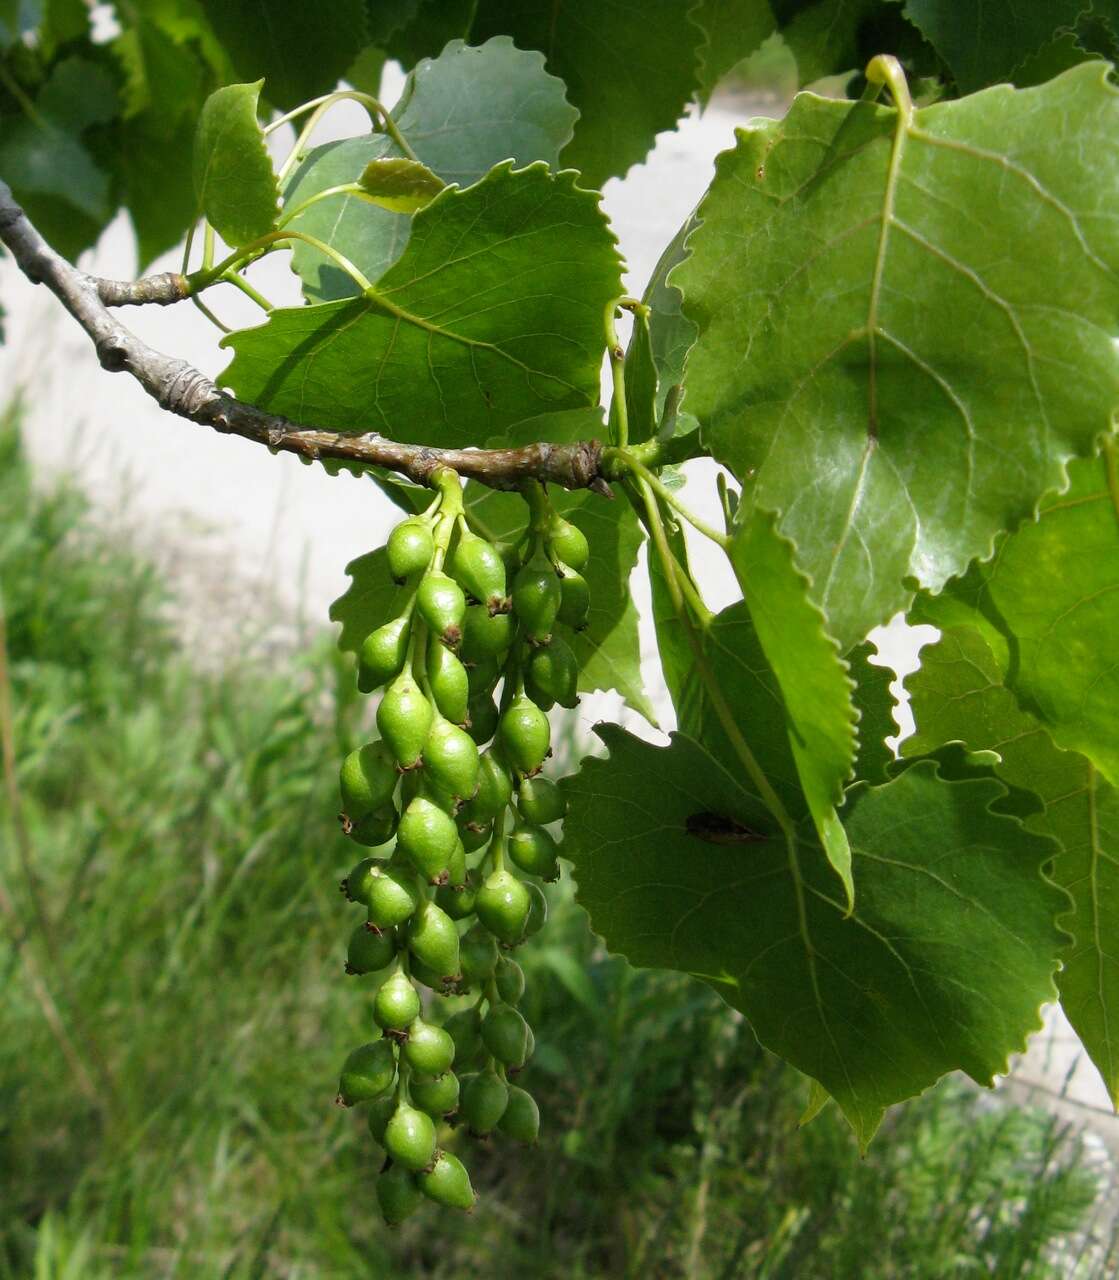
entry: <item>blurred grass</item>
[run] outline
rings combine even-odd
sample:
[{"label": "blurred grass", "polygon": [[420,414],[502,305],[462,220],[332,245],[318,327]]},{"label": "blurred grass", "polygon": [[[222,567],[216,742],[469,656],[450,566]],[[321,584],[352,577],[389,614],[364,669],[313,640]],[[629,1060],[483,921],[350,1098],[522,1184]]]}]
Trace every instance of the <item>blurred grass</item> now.
[{"label": "blurred grass", "polygon": [[[359,1115],[332,1106],[337,1068],[347,1049],[369,1036],[369,985],[341,975],[343,945],[353,921],[336,884],[358,853],[336,830],[336,765],[363,729],[350,674],[325,635],[301,658],[234,654],[220,671],[194,660],[175,635],[168,585],[118,530],[100,528],[71,486],[34,487],[13,418],[0,429],[0,587],[6,624],[17,789],[27,846],[9,795],[0,827],[0,876],[21,920],[0,941],[0,1279],[85,1280],[413,1277],[693,1277],[697,1280],[1101,1276],[1114,1274],[1115,1245],[1086,1231],[1097,1188],[1079,1147],[1050,1116],[1007,1109],[952,1083],[893,1116],[865,1161],[832,1111],[798,1130],[807,1091],[802,1080],[759,1050],[746,1024],[702,985],[668,974],[636,971],[601,950],[564,883],[553,894],[550,926],[523,955],[538,1052],[524,1079],[541,1101],[544,1138],[536,1151],[473,1144],[467,1157],[483,1199],[470,1218],[427,1210],[395,1233],[380,1225],[371,1189],[379,1159]],[[93,1087],[83,1093],[27,977],[39,971]]]}]

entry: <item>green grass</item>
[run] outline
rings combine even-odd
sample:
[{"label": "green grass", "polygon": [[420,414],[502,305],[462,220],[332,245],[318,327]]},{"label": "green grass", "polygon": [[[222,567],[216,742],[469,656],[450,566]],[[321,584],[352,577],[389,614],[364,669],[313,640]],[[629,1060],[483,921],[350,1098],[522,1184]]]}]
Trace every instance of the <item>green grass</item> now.
[{"label": "green grass", "polygon": [[[325,632],[302,657],[246,652],[215,671],[177,643],[169,585],[118,531],[99,529],[72,488],[34,489],[12,425],[0,432],[0,565],[23,842],[9,797],[0,829],[0,875],[22,924],[0,936],[0,1279],[87,1280],[517,1276],[562,1280],[687,1276],[705,1280],[1104,1276],[1099,1256],[1083,1267],[1053,1254],[1085,1221],[1097,1192],[1075,1145],[1044,1115],[1008,1110],[952,1083],[892,1116],[867,1160],[830,1110],[800,1130],[805,1083],[759,1050],[747,1025],[704,986],[669,974],[635,971],[600,948],[564,883],[554,892],[550,927],[523,953],[538,1051],[524,1078],[541,1102],[544,1139],[533,1152],[447,1140],[466,1155],[483,1198],[470,1218],[427,1210],[394,1233],[380,1225],[371,1190],[380,1158],[359,1115],[332,1105],[337,1069],[348,1048],[369,1037],[370,980],[342,976],[344,941],[354,920],[336,885],[358,854],[335,826],[337,763],[369,718]],[[82,1089],[31,981],[39,971],[92,1088]]]}]

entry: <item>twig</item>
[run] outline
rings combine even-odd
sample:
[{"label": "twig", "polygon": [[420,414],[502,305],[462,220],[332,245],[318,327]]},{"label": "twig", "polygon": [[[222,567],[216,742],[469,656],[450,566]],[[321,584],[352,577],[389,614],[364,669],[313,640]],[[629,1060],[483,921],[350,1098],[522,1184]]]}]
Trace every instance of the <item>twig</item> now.
[{"label": "twig", "polygon": [[498,489],[515,489],[528,477],[570,489],[588,488],[609,497],[610,488],[600,471],[601,443],[595,440],[564,444],[538,443],[515,449],[487,450],[452,450],[391,441],[375,433],[347,434],[300,425],[246,403],[220,390],[213,381],[187,362],[152,349],[117,320],[105,303],[174,302],[174,275],[128,283],[99,280],[76,269],[47,245],[15,200],[8,186],[0,181],[0,238],[30,281],[45,284],[92,339],[100,364],[109,372],[129,372],[161,407],[188,420],[313,460],[327,459],[388,468],[424,485],[438,467],[449,467],[459,474]]}]

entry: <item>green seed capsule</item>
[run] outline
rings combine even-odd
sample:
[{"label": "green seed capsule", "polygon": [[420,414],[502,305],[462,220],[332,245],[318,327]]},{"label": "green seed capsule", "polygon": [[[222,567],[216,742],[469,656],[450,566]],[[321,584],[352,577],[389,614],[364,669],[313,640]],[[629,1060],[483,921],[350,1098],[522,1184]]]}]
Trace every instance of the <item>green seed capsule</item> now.
[{"label": "green seed capsule", "polygon": [[554,569],[545,556],[538,552],[531,561],[519,570],[514,580],[512,592],[513,609],[527,637],[533,642],[544,643],[551,632],[561,604],[561,585]]},{"label": "green seed capsule", "polygon": [[372,973],[385,968],[395,956],[396,948],[393,936],[389,931],[378,933],[367,928],[365,924],[360,924],[355,929],[350,938],[347,951],[346,973],[356,975]]},{"label": "green seed capsule", "polygon": [[521,774],[530,775],[538,771],[546,758],[550,745],[550,726],[547,718],[527,696],[521,694],[514,698],[502,716],[498,731],[501,744],[508,760]]},{"label": "green seed capsule", "polygon": [[475,794],[479,773],[479,758],[478,747],[468,733],[440,716],[436,718],[424,747],[423,764],[427,775],[434,784],[458,800],[468,799]]},{"label": "green seed capsule", "polygon": [[534,676],[533,668],[530,661],[524,668],[524,686],[525,692],[533,703],[543,712],[549,712],[555,705],[555,699],[544,689],[538,685]]},{"label": "green seed capsule", "polygon": [[531,938],[542,929],[547,919],[548,911],[547,900],[543,892],[538,885],[529,882],[525,885],[529,896],[529,909],[524,928],[523,939]]},{"label": "green seed capsule", "polygon": [[469,1063],[479,1055],[482,1046],[480,1032],[481,1018],[476,1006],[452,1014],[443,1025],[445,1029],[455,1042],[455,1061],[461,1067]]},{"label": "green seed capsule", "polygon": [[511,859],[517,867],[528,874],[538,876],[548,881],[558,878],[557,848],[556,843],[546,829],[532,825],[518,825],[508,838],[507,849]]},{"label": "green seed capsule", "polygon": [[368,906],[369,896],[374,880],[388,864],[384,861],[371,858],[365,858],[356,864],[341,882],[342,892],[348,901]]},{"label": "green seed capsule", "polygon": [[379,1026],[386,1030],[405,1030],[420,1013],[421,1004],[419,996],[408,977],[399,971],[390,976],[379,989],[374,1000],[374,1019]]},{"label": "green seed capsule", "polygon": [[477,745],[481,746],[494,736],[499,722],[499,710],[492,695],[485,694],[471,698],[468,707],[469,726],[468,733]]},{"label": "green seed capsule", "polygon": [[508,1097],[507,1083],[490,1068],[463,1082],[460,1103],[460,1116],[474,1134],[481,1136],[489,1133],[497,1126],[507,1105]]},{"label": "green seed capsule", "polygon": [[410,803],[401,818],[398,830],[398,847],[424,878],[433,883],[437,881],[447,872],[448,864],[458,842],[458,832],[454,819],[442,809],[424,796],[417,796]]},{"label": "green seed capsule", "polygon": [[376,1184],[376,1194],[380,1210],[387,1225],[397,1226],[413,1214],[424,1201],[425,1197],[414,1176],[401,1165],[392,1165],[378,1176]]},{"label": "green seed capsule", "polygon": [[589,558],[589,547],[586,537],[578,527],[556,514],[550,521],[545,534],[546,540],[555,558],[577,571],[584,568]]},{"label": "green seed capsule", "polygon": [[419,762],[433,719],[432,707],[410,674],[403,671],[386,690],[377,712],[377,725],[395,760],[402,769],[411,769]]},{"label": "green seed capsule", "polygon": [[460,890],[466,887],[469,873],[467,865],[465,849],[460,837],[456,842],[455,848],[448,862],[448,878],[447,885],[453,890]]},{"label": "green seed capsule", "polygon": [[525,979],[523,971],[519,965],[508,956],[501,956],[494,973],[495,984],[500,999],[508,1005],[516,1005],[522,997],[525,989]]},{"label": "green seed capsule", "polygon": [[389,1120],[395,1112],[397,1104],[396,1098],[391,1092],[373,1100],[367,1110],[367,1123],[370,1134],[378,1145],[384,1146],[385,1132]]},{"label": "green seed capsule", "polygon": [[461,887],[455,887],[450,884],[440,886],[435,895],[435,903],[454,921],[464,920],[474,914],[477,892],[476,885],[468,873],[466,883]]},{"label": "green seed capsule", "polygon": [[412,868],[397,863],[381,864],[376,865],[368,877],[368,885],[364,889],[365,896],[362,900],[367,904],[369,921],[383,929],[389,929],[403,923],[413,915],[423,897],[423,890]]},{"label": "green seed capsule", "polygon": [[566,813],[567,803],[562,792],[555,782],[550,779],[539,776],[523,779],[518,792],[517,807],[525,822],[537,825],[546,825],[563,819]]},{"label": "green seed capsule", "polygon": [[478,985],[484,982],[494,974],[498,959],[498,951],[496,942],[492,934],[480,925],[475,925],[460,939],[460,961],[463,978],[470,984]]},{"label": "green seed capsule", "polygon": [[475,662],[488,657],[497,659],[506,652],[513,641],[515,626],[512,616],[506,613],[491,615],[485,606],[479,605],[468,608],[464,619],[461,655],[464,661]]},{"label": "green seed capsule", "polygon": [[481,923],[502,942],[511,945],[516,944],[523,936],[532,901],[528,886],[507,870],[491,872],[479,891],[476,903],[476,912]]},{"label": "green seed capsule", "polygon": [[498,1004],[489,1010],[483,1020],[481,1031],[483,1043],[492,1056],[507,1067],[521,1068],[527,1059],[529,1044],[529,1031],[528,1024],[520,1013],[510,1005]]},{"label": "green seed capsule", "polygon": [[483,656],[466,668],[471,696],[492,693],[501,674],[501,669],[495,658]]},{"label": "green seed capsule", "polygon": [[510,1086],[508,1102],[498,1126],[499,1130],[514,1141],[527,1145],[534,1145],[538,1138],[540,1121],[539,1110],[535,1101],[527,1091],[517,1086]]},{"label": "green seed capsule", "polygon": [[410,1087],[413,1104],[433,1117],[448,1117],[458,1110],[460,1095],[460,1082],[453,1072],[447,1071],[436,1079],[428,1080],[412,1080]]},{"label": "green seed capsule", "polygon": [[488,844],[492,833],[492,823],[479,824],[468,819],[460,823],[460,837],[467,854],[475,852]]},{"label": "green seed capsule", "polygon": [[504,563],[498,550],[490,543],[469,531],[463,531],[450,561],[450,572],[466,592],[492,612],[496,612],[504,607],[506,590],[506,573]]},{"label": "green seed capsule", "polygon": [[416,601],[417,609],[432,633],[440,638],[448,647],[457,648],[462,639],[462,630],[466,608],[465,597],[461,588],[452,578],[442,572],[432,571],[423,578],[417,591]]},{"label": "green seed capsule", "polygon": [[456,1157],[448,1152],[440,1151],[432,1170],[417,1174],[417,1182],[423,1194],[441,1206],[467,1211],[474,1207],[475,1195],[466,1169]]},{"label": "green seed capsule", "polygon": [[434,556],[434,544],[430,527],[426,522],[416,519],[408,519],[397,525],[390,533],[386,547],[386,553],[390,573],[395,581],[401,582],[413,574],[426,570]]},{"label": "green seed capsule", "polygon": [[418,1019],[409,1027],[408,1038],[403,1047],[403,1055],[413,1070],[425,1076],[439,1077],[449,1070],[453,1063],[456,1048],[452,1038],[444,1029]]},{"label": "green seed capsule", "polygon": [[577,631],[586,628],[590,606],[590,593],[585,579],[575,569],[566,569],[561,582],[561,603],[557,616],[557,620]]},{"label": "green seed capsule", "polygon": [[386,1040],[378,1040],[358,1047],[349,1054],[343,1065],[339,1079],[338,1100],[348,1107],[377,1097],[390,1087],[395,1076],[396,1067],[392,1044]]},{"label": "green seed capsule", "polygon": [[423,902],[407,926],[407,944],[409,949],[420,961],[434,972],[444,977],[455,976],[459,971],[459,936],[453,920],[431,900]]},{"label": "green seed capsule", "polygon": [[383,1144],[386,1151],[394,1162],[413,1172],[417,1172],[431,1165],[436,1150],[436,1134],[433,1122],[430,1116],[405,1102],[400,1102],[386,1125]]},{"label": "green seed capsule", "polygon": [[513,784],[506,766],[494,750],[482,752],[479,758],[479,773],[476,793],[460,811],[460,818],[465,823],[487,824],[507,807],[512,798]]},{"label": "green seed capsule", "polygon": [[413,980],[431,989],[431,991],[442,996],[449,994],[451,984],[448,979],[423,963],[413,955],[410,962],[409,971]]},{"label": "green seed capsule", "polygon": [[407,658],[410,639],[410,618],[403,616],[392,620],[371,633],[364,642],[359,653],[358,685],[361,692],[372,692],[397,676],[402,670]]},{"label": "green seed capsule", "polygon": [[441,715],[454,724],[462,725],[468,720],[468,706],[470,694],[470,683],[468,671],[456,655],[434,636],[429,640],[426,665],[427,678],[432,697]]},{"label": "green seed capsule", "polygon": [[384,806],[392,799],[399,777],[392,754],[382,741],[377,741],[366,745],[350,753],[343,762],[340,773],[340,791],[343,810],[354,821]]},{"label": "green seed capsule", "polygon": [[394,805],[390,803],[372,813],[367,814],[352,824],[346,833],[355,842],[369,847],[376,848],[391,840],[396,831],[398,815]]},{"label": "green seed capsule", "polygon": [[577,690],[579,669],[577,660],[571,648],[560,634],[553,632],[551,641],[547,646],[534,650],[528,665],[528,672],[534,685],[562,707],[572,708],[578,704]]}]

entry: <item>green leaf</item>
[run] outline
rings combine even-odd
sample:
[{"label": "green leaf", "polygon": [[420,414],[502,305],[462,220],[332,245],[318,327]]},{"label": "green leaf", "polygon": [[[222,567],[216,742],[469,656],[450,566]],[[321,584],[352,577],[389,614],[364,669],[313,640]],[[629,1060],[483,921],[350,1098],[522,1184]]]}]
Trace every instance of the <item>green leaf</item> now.
[{"label": "green leaf", "polygon": [[[699,744],[743,787],[750,787],[736,749],[711,699],[712,686],[718,691],[775,792],[795,820],[807,813],[788,730],[788,715],[780,686],[768,661],[745,602],[740,601],[719,613],[703,631],[703,655],[709,678],[703,678],[689,646],[679,647],[679,659],[686,665],[675,700],[679,730]],[[779,833],[774,817],[759,796],[749,812],[747,826],[774,836]],[[683,630],[674,615],[669,613],[664,633],[671,639]]]},{"label": "green leaf", "polygon": [[[655,725],[656,717],[641,674],[639,621],[629,584],[643,537],[632,507],[622,499],[611,501],[587,490],[570,491],[551,488],[548,496],[557,511],[584,531],[591,553],[583,574],[589,587],[590,609],[587,628],[567,636],[579,663],[579,691],[616,690],[631,707]],[[487,441],[489,447],[520,445],[545,440],[559,443],[601,437],[604,431],[600,409],[586,409],[546,415],[517,425],[500,438]],[[489,538],[516,539],[526,524],[526,505],[519,495],[500,492],[472,483],[467,486],[467,508]]]},{"label": "green leaf", "polygon": [[635,964],[679,969],[703,978],[746,1015],[762,1044],[820,1082],[842,1108],[865,1147],[889,1105],[920,1092],[948,1070],[960,1069],[987,1085],[1040,1024],[1039,1007],[1053,996],[1053,974],[1064,938],[1053,921],[1068,900],[1041,875],[1053,844],[989,809],[1004,789],[990,778],[946,783],[931,762],[918,763],[885,786],[855,789],[845,815],[860,892],[850,917],[831,870],[811,846],[788,850],[780,840],[715,843],[688,833],[688,818],[709,813],[749,826],[757,802],[727,765],[685,735],[675,734],[668,748],[655,748],[609,725],[598,729],[611,758],[586,760],[579,775],[564,782],[570,805],[565,827],[565,853],[574,859],[580,899],[609,946]]},{"label": "green leaf", "polygon": [[207,219],[227,244],[235,247],[249,243],[273,229],[278,215],[278,186],[257,114],[262,83],[226,85],[210,95],[203,106],[196,130],[193,167],[194,186],[199,205]]},{"label": "green leaf", "polygon": [[888,776],[887,767],[895,761],[895,755],[885,740],[898,734],[898,725],[894,717],[896,703],[890,688],[895,673],[888,667],[871,662],[871,656],[879,653],[873,644],[866,642],[855,647],[847,656],[850,675],[855,682],[854,702],[858,715],[858,753],[853,774],[860,780],[873,783],[885,782]]},{"label": "green leaf", "polygon": [[627,415],[629,443],[637,443],[648,439],[655,433],[657,422],[658,379],[650,332],[650,313],[648,307],[642,306],[633,311],[633,328],[625,356],[625,400]]},{"label": "green leaf", "polygon": [[273,311],[265,325],[233,333],[222,341],[236,352],[222,379],[243,398],[299,421],[350,431],[378,430],[393,439],[449,447],[475,445],[521,420],[546,411],[592,405],[598,400],[605,306],[621,292],[618,254],[595,194],[576,188],[573,174],[552,175],[542,163],[514,173],[510,161],[467,190],[447,189],[415,216],[409,247],[368,298]]},{"label": "green leaf", "polygon": [[1055,838],[1061,847],[1052,870],[1053,879],[1070,893],[1074,909],[1059,922],[1074,937],[1057,978],[1062,1006],[1102,1076],[1113,1101],[1119,1103],[1119,963],[1112,940],[1119,935],[1119,794],[1082,754],[1058,749],[1041,723],[1021,707],[1003,684],[1004,673],[981,634],[967,627],[944,631],[937,644],[922,649],[920,670],[906,679],[918,732],[902,745],[905,755],[917,754],[948,742],[961,741],[973,750],[993,750],[1001,757],[994,771],[1008,784],[1034,792],[1043,810],[1025,820],[1028,828]]},{"label": "green leaf", "polygon": [[[798,80],[802,84],[808,84],[827,76],[861,68],[860,29],[866,20],[882,10],[882,0],[818,0],[807,5],[796,4],[788,22],[782,22],[781,37],[796,59]],[[787,0],[782,9],[789,8]]]},{"label": "green leaf", "polygon": [[364,0],[333,0],[310,11],[304,0],[201,0],[201,5],[221,42],[225,45],[239,78],[246,81],[264,80],[266,100],[286,111],[320,94],[331,91],[366,42]]},{"label": "green leaf", "polygon": [[1069,467],[1069,487],[1064,494],[1044,500],[1037,522],[1023,525],[1003,543],[992,565],[983,569],[990,602],[1012,647],[1015,661],[1009,683],[1027,708],[1034,709],[1060,745],[1087,755],[1114,785],[1119,785],[1119,670],[1114,659],[1119,632],[1119,447],[1109,442],[1104,458],[1073,462]]},{"label": "green leaf", "polygon": [[[698,334],[698,327],[684,314],[682,292],[675,282],[669,282],[669,273],[688,257],[685,242],[698,223],[694,213],[686,220],[665,250],[653,272],[644,294],[643,301],[650,309],[650,340],[658,376],[657,415],[659,421],[664,412],[666,398],[671,388],[684,384],[686,360]],[[698,423],[692,414],[678,410],[674,432],[682,434],[697,427]]]},{"label": "green leaf", "polygon": [[198,111],[204,80],[203,66],[191,53],[188,47],[157,23],[140,14],[135,24],[125,29],[113,43],[113,51],[120,60],[125,74],[124,107],[123,113],[126,118],[144,116],[146,132],[173,135],[186,117],[193,118]]},{"label": "green leaf", "polygon": [[888,108],[799,96],[785,121],[748,129],[720,160],[685,262],[672,276],[701,332],[689,359],[687,407],[699,417],[712,452],[743,481],[745,500],[776,514],[844,651],[908,603],[914,581],[935,591],[976,557],[990,554],[995,535],[1030,516],[1041,493],[1062,486],[1067,460],[1091,452],[1119,398],[1119,366],[1111,336],[1119,306],[1119,225],[1102,214],[1119,161],[1119,99],[1100,64],[1084,64],[1037,90],[996,89],[905,115]]},{"label": "green leaf", "polygon": [[545,6],[535,0],[479,0],[469,38],[476,41],[507,33],[519,47],[543,51],[548,70],[565,81],[571,103],[581,112],[573,140],[563,153],[563,163],[581,170],[583,184],[596,187],[646,158],[658,132],[674,128],[696,88],[695,55],[703,34],[689,19],[688,5],[678,0],[651,0],[637,7],[623,0],[599,0],[591,13],[577,0],[557,0]]},{"label": "green leaf", "polygon": [[776,20],[768,0],[698,0],[691,12],[692,19],[703,31],[706,36],[699,49],[699,99],[706,105],[719,81],[741,61],[755,51],[776,29]]},{"label": "green leaf", "polygon": [[[493,166],[511,157],[518,168],[542,160],[557,169],[560,151],[569,139],[577,113],[566,101],[563,83],[546,72],[541,53],[516,49],[508,38],[497,38],[475,49],[455,39],[435,60],[424,60],[411,72],[392,115],[395,123],[419,160],[445,182],[468,186],[482,179]],[[342,194],[318,202],[291,221],[292,228],[315,236],[345,254],[373,282],[403,253],[412,226],[410,217],[372,206],[357,196]],[[368,163],[402,155],[388,133],[374,133],[314,148],[295,172],[284,194],[288,210],[327,188],[357,181]],[[311,300],[328,300],[356,295],[354,282],[310,245],[295,243],[292,263],[304,282],[305,293]]]},{"label": "green leaf", "polygon": [[961,91],[967,93],[1010,78],[1015,69],[1049,42],[1060,29],[1074,27],[1081,13],[1088,7],[1084,0],[1031,0],[1015,5],[1011,16],[1003,0],[906,0],[904,13],[939,52],[951,69]]},{"label": "green leaf", "polygon": [[853,685],[833,639],[827,634],[821,610],[809,600],[807,579],[796,568],[791,544],[776,533],[771,516],[756,511],[734,530],[729,556],[763,651],[775,675],[782,694],[785,726],[807,804],[828,859],[843,883],[849,906],[855,899],[849,842],[837,814],[846,781],[851,776],[856,750],[856,714],[852,699]]},{"label": "green leaf", "polygon": [[395,586],[388,566],[386,550],[383,546],[350,562],[344,571],[352,580],[345,593],[331,604],[329,615],[332,621],[342,624],[337,646],[344,652],[357,653],[368,635],[400,612],[406,598],[405,589]]},{"label": "green leaf", "polygon": [[369,161],[359,180],[360,185],[370,198],[383,207],[393,211],[411,214],[426,206],[447,185],[422,163],[404,158],[385,158]]}]

